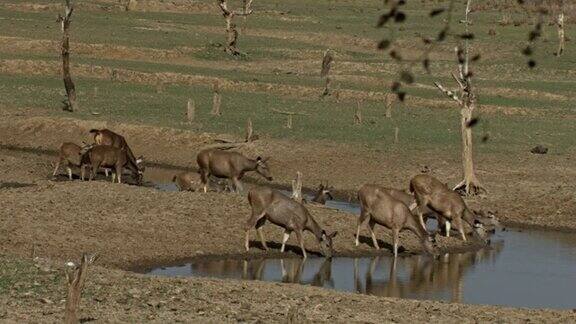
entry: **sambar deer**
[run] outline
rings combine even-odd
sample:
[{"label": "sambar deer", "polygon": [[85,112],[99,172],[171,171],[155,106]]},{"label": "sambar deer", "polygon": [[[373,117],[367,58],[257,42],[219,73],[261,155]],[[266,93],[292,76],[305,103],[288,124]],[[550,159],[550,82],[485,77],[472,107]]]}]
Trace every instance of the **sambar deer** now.
[{"label": "sambar deer", "polygon": [[330,258],[333,254],[333,238],[337,235],[337,231],[329,234],[316,222],[304,205],[292,199],[278,191],[267,187],[254,187],[249,191],[248,200],[252,210],[251,216],[246,223],[245,228],[245,245],[246,251],[249,251],[249,231],[253,228],[255,228],[265,250],[269,250],[261,229],[267,221],[280,227],[284,228],[284,232],[282,241],[281,252],[284,252],[285,246],[292,232],[295,232],[304,258],[308,257],[304,245],[303,234],[305,230],[311,232],[317,240],[320,246],[323,255]]},{"label": "sambar deer", "polygon": [[83,143],[83,146],[80,146],[74,143],[69,142],[65,142],[60,146],[59,151],[58,159],[55,168],[53,172],[53,176],[55,177],[62,163],[66,163],[67,173],[70,181],[73,179],[72,174],[72,167],[81,167],[81,158],[84,153],[90,149],[94,145],[90,144]]},{"label": "sambar deer", "polygon": [[[94,143],[97,145],[103,145],[110,146],[122,149],[125,149],[130,159],[134,160],[137,165],[141,165],[144,161],[144,157],[140,155],[137,159],[123,136],[116,133],[108,129],[92,129],[88,132],[94,135]],[[108,170],[109,169],[105,168],[106,178],[108,175]]]},{"label": "sambar deer", "polygon": [[180,191],[196,191],[198,188],[198,174],[194,172],[182,172],[177,174],[173,176],[172,182],[176,184],[176,185]]},{"label": "sambar deer", "polygon": [[318,204],[325,205],[328,199],[329,200],[334,200],[334,199],[331,193],[331,187],[322,183],[318,186],[318,187],[314,196],[313,197],[311,201]]},{"label": "sambar deer", "polygon": [[134,160],[130,158],[126,150],[110,146],[102,145],[96,145],[87,151],[82,158],[81,175],[83,181],[85,177],[85,166],[91,166],[89,180],[93,179],[100,167],[109,168],[113,168],[115,172],[112,177],[112,183],[117,177],[118,183],[122,183],[122,170],[126,168],[131,171],[133,177],[134,177],[138,184],[141,184],[143,176],[143,168],[136,164]]},{"label": "sambar deer", "polygon": [[230,183],[232,188],[236,191],[242,192],[243,188],[240,181],[246,172],[255,171],[269,181],[273,181],[267,162],[268,159],[259,157],[253,160],[246,157],[240,153],[232,151],[226,151],[218,149],[208,149],[199,152],[197,156],[197,162],[204,190],[204,192],[207,192],[211,174],[217,178],[226,178]]},{"label": "sambar deer", "polygon": [[410,182],[410,191],[414,194],[416,201],[411,207],[418,207],[418,216],[421,223],[424,223],[423,219],[422,210],[428,208],[434,211],[446,223],[446,232],[449,237],[451,222],[455,226],[460,234],[463,241],[467,241],[463,221],[464,221],[472,227],[474,233],[478,237],[476,229],[476,216],[466,205],[460,194],[447,187],[447,185],[430,175],[426,174],[420,174],[413,177]]},{"label": "sambar deer", "polygon": [[361,212],[358,219],[355,245],[359,246],[359,239],[360,227],[367,217],[368,219],[368,226],[375,249],[380,249],[374,231],[375,224],[378,224],[392,230],[393,242],[393,251],[394,257],[397,257],[398,251],[399,235],[400,231],[406,229],[414,233],[420,240],[425,251],[434,255],[433,238],[419,223],[416,215],[413,215],[407,205],[401,201],[395,198],[386,191],[381,190],[382,186],[367,184],[361,187],[358,193],[358,198],[360,202]]}]

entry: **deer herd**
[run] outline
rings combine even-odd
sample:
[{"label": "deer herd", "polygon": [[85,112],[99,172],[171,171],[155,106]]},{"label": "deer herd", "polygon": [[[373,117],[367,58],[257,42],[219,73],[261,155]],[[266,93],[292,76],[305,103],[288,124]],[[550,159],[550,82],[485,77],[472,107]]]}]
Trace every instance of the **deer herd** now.
[{"label": "deer herd", "polygon": [[[360,230],[365,220],[375,249],[380,249],[374,230],[376,223],[392,231],[392,249],[395,258],[398,254],[399,236],[401,231],[408,230],[418,237],[425,252],[435,255],[435,235],[426,227],[427,219],[436,218],[441,233],[449,238],[452,227],[457,231],[462,241],[467,241],[467,224],[476,240],[482,240],[481,229],[486,225],[494,226],[498,224],[494,216],[471,210],[466,204],[460,194],[452,190],[445,184],[428,174],[420,174],[411,178],[408,191],[372,184],[365,184],[359,189],[357,197],[360,203],[360,214],[357,220],[355,243],[357,247],[360,243]],[[329,232],[316,221],[305,206],[306,200],[299,202],[280,191],[264,186],[256,186],[248,191],[248,199],[252,212],[244,227],[245,233],[245,249],[249,252],[249,232],[255,229],[264,249],[269,250],[261,228],[268,222],[284,229],[280,251],[284,252],[286,243],[293,232],[296,236],[303,258],[307,257],[303,236],[305,231],[310,232],[316,239],[324,256],[330,258],[334,255],[333,240],[338,232]],[[89,168],[89,180],[93,180],[99,171],[103,170],[107,178],[111,170],[112,174],[111,182],[122,183],[124,169],[128,171],[137,184],[142,184],[144,168],[144,157],[135,157],[124,137],[108,129],[91,129],[94,141],[90,144],[85,143],[81,146],[68,142],[61,144],[53,176],[56,176],[62,164],[66,165],[68,178],[73,180],[72,167],[80,168],[80,179],[85,180],[85,169]],[[238,152],[219,149],[204,149],[197,154],[198,171],[203,191],[207,193],[211,180],[222,179],[228,182],[228,189],[239,193],[243,192],[242,179],[246,172],[255,172],[269,181],[273,180],[267,158],[258,157],[251,159]],[[182,173],[174,176],[173,181],[182,190],[195,190],[194,182],[196,178],[190,173]],[[311,202],[318,204],[324,204],[333,198],[329,186],[321,184]]]}]

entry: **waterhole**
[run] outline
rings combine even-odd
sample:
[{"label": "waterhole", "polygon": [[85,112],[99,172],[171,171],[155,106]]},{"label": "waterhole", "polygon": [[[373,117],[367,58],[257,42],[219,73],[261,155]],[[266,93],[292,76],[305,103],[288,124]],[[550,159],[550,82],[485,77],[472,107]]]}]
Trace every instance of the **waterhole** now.
[{"label": "waterhole", "polygon": [[[292,256],[284,259],[263,258],[245,260],[236,258],[198,258],[184,264],[167,266],[160,265],[146,271],[148,275],[207,277],[292,283],[317,286],[342,291],[389,297],[522,307],[539,308],[574,309],[576,304],[573,294],[576,289],[576,235],[570,233],[508,229],[494,234],[488,247],[472,252],[447,254],[434,258],[426,256],[399,257],[396,262],[389,256],[351,258],[347,257],[300,259]],[[179,189],[170,181],[174,172],[153,171],[149,174],[147,169],[148,183],[159,190],[174,191]],[[326,206],[352,214],[359,214],[359,206],[348,202],[332,200],[327,202]],[[283,190],[286,195],[290,192]]]}]

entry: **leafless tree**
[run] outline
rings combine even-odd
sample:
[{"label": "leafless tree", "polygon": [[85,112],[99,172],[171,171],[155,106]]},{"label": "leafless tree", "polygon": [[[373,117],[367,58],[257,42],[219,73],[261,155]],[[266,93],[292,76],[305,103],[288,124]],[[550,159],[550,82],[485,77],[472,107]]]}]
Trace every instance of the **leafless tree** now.
[{"label": "leafless tree", "polygon": [[354,125],[361,125],[363,121],[361,107],[362,109],[362,101],[358,99],[354,116]]},{"label": "leafless tree", "polygon": [[253,130],[253,126],[251,118],[248,118],[246,128],[246,133],[245,142],[251,142],[254,138]]},{"label": "leafless tree", "polygon": [[228,9],[227,2],[226,0],[219,0],[219,6],[226,21],[227,43],[225,48],[226,52],[232,55],[236,56],[241,54],[237,46],[238,38],[238,31],[236,25],[233,21],[234,16],[241,16],[246,17],[252,13],[251,5],[253,0],[243,0],[243,9],[240,11],[232,10]]},{"label": "leafless tree", "polygon": [[[475,173],[473,159],[473,147],[472,128],[476,120],[473,115],[477,105],[477,99],[472,82],[472,73],[469,68],[470,57],[469,56],[469,40],[464,39],[464,49],[459,46],[455,49],[458,62],[458,73],[452,75],[459,87],[459,93],[447,89],[438,82],[434,82],[437,88],[450,98],[454,100],[461,108],[462,160],[463,164],[464,178],[460,183],[455,186],[454,190],[462,190],[468,195],[475,195],[485,190],[477,178]],[[469,19],[471,0],[467,0],[465,12],[465,19],[462,21],[465,26],[465,34],[468,34],[470,21]]]},{"label": "leafless tree", "polygon": [[64,322],[67,324],[78,324],[78,311],[82,292],[87,274],[87,269],[89,265],[96,261],[97,257],[96,255],[88,255],[83,253],[79,266],[72,262],[68,262],[66,272],[68,283],[68,290],[65,308],[65,318]]},{"label": "leafless tree", "polygon": [[556,53],[557,56],[561,56],[563,54],[565,46],[565,40],[564,19],[564,14],[562,9],[558,15],[557,21],[558,33],[559,41],[559,45],[558,49]]},{"label": "leafless tree", "polygon": [[308,114],[303,113],[293,112],[281,111],[276,109],[272,109],[273,112],[287,116],[287,122],[285,127],[289,129],[292,129],[293,125],[293,116],[297,115],[304,116],[308,116]]},{"label": "leafless tree", "polygon": [[64,110],[70,111],[74,111],[77,109],[76,98],[76,90],[70,74],[70,30],[71,16],[74,9],[71,0],[65,0],[65,16],[58,15],[57,22],[61,23],[62,34],[63,32],[61,47],[62,67],[63,79],[67,97],[65,104]]}]

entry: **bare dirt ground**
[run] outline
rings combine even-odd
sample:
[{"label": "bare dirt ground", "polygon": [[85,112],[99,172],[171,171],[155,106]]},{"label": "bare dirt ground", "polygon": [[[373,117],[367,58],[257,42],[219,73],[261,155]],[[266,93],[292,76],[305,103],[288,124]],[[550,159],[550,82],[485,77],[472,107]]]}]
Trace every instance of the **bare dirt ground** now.
[{"label": "bare dirt ground", "polygon": [[[7,294],[0,294],[0,318],[14,322],[59,321],[63,312],[64,284],[61,270],[63,261],[74,260],[84,251],[99,253],[100,257],[88,280],[82,308],[83,318],[104,321],[184,321],[213,322],[250,321],[279,322],[292,318],[298,321],[424,322],[525,321],[568,322],[576,319],[570,311],[541,311],[393,299],[342,293],[304,286],[228,280],[150,278],[124,271],[137,266],[175,262],[201,255],[230,255],[263,256],[254,232],[251,253],[243,254],[243,224],[250,212],[246,199],[239,195],[219,193],[163,192],[151,188],[112,184],[107,182],[51,181],[55,150],[64,141],[90,140],[87,130],[97,127],[109,127],[125,135],[137,154],[144,154],[151,163],[193,168],[197,151],[218,136],[145,126],[98,123],[71,119],[39,117],[24,109],[17,113],[1,112],[0,133],[0,206],[0,257],[2,261],[0,290],[5,287]],[[411,177],[427,165],[433,174],[450,183],[458,181],[459,160],[457,156],[444,157],[438,152],[431,151],[409,156],[401,151],[379,152],[373,149],[328,143],[297,143],[263,139],[243,149],[248,155],[270,155],[275,181],[287,186],[297,170],[304,172],[306,186],[311,187],[326,179],[337,188],[340,198],[352,198],[360,184],[375,182],[403,188]],[[470,200],[471,205],[497,211],[505,223],[572,231],[576,229],[576,224],[569,213],[574,207],[572,195],[574,185],[569,181],[575,171],[566,158],[552,155],[535,156],[528,153],[522,159],[488,155],[479,158],[480,176],[491,192],[487,197]],[[340,231],[335,242],[336,253],[346,255],[374,253],[366,242],[359,248],[353,247],[354,215],[311,206],[313,215],[327,229]],[[277,249],[281,232],[270,224],[265,231],[270,246]],[[408,251],[419,252],[419,244],[411,234],[402,234],[401,243]],[[439,246],[447,250],[464,248],[457,238],[440,238]],[[319,250],[311,236],[306,235],[306,245],[311,253]],[[377,234],[384,242],[389,242],[388,232],[379,228]],[[289,252],[298,252],[291,237]]]}]

